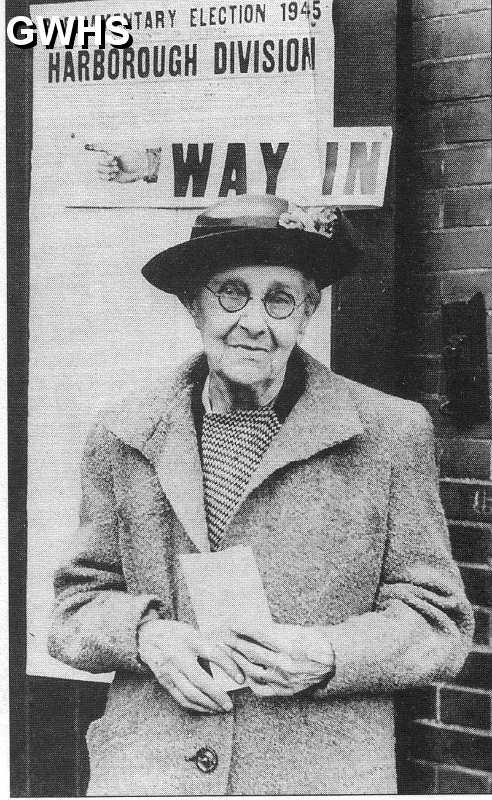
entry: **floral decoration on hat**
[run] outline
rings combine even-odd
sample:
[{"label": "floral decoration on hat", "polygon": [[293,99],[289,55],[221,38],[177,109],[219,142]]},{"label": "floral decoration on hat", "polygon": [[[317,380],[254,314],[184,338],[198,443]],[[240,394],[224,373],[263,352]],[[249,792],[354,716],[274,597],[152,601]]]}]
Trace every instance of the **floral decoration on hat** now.
[{"label": "floral decoration on hat", "polygon": [[319,210],[304,209],[294,204],[290,204],[288,211],[281,214],[278,221],[278,225],[290,230],[302,230],[319,233],[329,239],[333,238],[338,220],[341,213],[339,208],[334,209],[327,206]]}]

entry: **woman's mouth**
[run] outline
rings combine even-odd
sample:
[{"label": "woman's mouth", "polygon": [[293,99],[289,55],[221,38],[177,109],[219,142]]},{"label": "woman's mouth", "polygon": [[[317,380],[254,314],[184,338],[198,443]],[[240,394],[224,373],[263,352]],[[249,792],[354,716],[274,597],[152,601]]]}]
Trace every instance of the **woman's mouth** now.
[{"label": "woman's mouth", "polygon": [[230,344],[229,346],[235,349],[239,349],[251,352],[268,352],[267,348],[259,346],[246,344]]}]

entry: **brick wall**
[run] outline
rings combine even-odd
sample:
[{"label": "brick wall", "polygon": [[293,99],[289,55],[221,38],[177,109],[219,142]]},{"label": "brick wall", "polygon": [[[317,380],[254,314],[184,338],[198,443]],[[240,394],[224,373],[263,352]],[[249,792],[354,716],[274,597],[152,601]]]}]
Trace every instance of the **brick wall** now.
[{"label": "brick wall", "polygon": [[445,383],[442,367],[441,303],[468,299],[477,291],[483,291],[487,301],[489,369],[492,375],[492,278],[490,68],[490,3],[485,0],[414,0],[412,25],[412,134],[411,171],[407,180],[407,225],[403,226],[402,329],[406,367],[403,382],[405,394],[424,403],[434,416],[438,438],[442,498],[449,524],[453,554],[459,564],[476,617],[475,645],[460,676],[451,684],[437,684],[406,699],[401,718],[401,791],[439,793],[484,793],[492,791],[492,491],[491,452],[492,428],[489,422],[459,431],[440,415],[439,406],[444,400]]}]

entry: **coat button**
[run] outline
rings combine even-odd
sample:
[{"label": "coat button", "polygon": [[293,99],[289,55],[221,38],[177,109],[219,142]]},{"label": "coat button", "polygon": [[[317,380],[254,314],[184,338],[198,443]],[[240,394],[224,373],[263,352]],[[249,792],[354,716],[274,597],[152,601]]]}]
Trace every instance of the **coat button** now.
[{"label": "coat button", "polygon": [[188,761],[192,761],[201,772],[206,773],[210,773],[214,771],[218,764],[218,756],[215,750],[209,747],[202,747],[197,750],[194,756],[186,759]]}]

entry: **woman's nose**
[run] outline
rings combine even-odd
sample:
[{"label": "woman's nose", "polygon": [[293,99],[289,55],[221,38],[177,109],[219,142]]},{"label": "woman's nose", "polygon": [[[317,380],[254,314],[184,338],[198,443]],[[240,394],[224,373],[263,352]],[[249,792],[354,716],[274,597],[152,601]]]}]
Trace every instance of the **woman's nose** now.
[{"label": "woman's nose", "polygon": [[241,312],[240,311],[239,325],[253,334],[257,334],[262,332],[268,327],[267,318],[267,314],[263,302],[260,298],[250,298],[247,304]]}]

